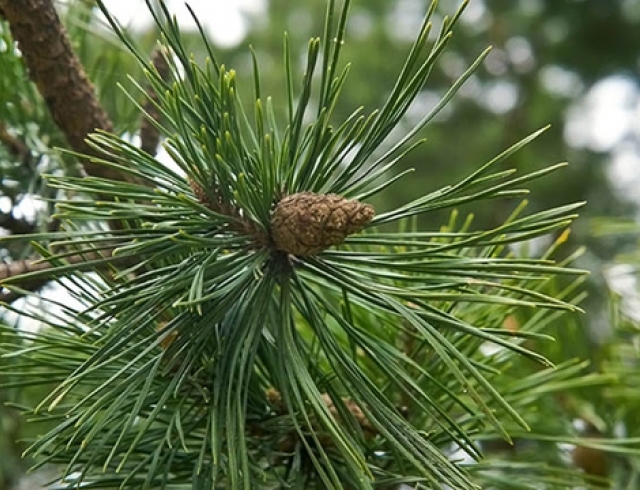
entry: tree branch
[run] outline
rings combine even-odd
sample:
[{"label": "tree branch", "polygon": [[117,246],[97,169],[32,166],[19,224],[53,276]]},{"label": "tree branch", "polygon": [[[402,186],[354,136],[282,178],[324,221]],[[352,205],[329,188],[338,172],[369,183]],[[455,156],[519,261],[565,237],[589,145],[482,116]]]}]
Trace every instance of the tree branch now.
[{"label": "tree branch", "polygon": [[[25,259],[7,263],[0,263],[0,281],[6,280],[11,278],[15,279],[24,274],[42,272],[54,269],[56,266],[45,260],[41,259]],[[77,270],[82,270],[91,268],[96,266],[91,261],[102,259],[108,259],[112,258],[112,250],[108,249],[99,252],[91,251],[68,256],[64,258],[65,262],[72,265],[77,265]],[[30,278],[23,279],[28,282]],[[51,280],[51,277],[46,278]]]},{"label": "tree branch", "polygon": [[[147,117],[143,115],[140,128],[141,149],[155,157],[160,140],[160,133]],[[167,54],[163,48],[157,47],[152,54],[151,62],[158,72],[161,78],[166,81],[169,79],[170,71],[165,56]],[[155,121],[160,121],[161,114],[157,107],[158,97],[153,89],[149,87],[149,99],[146,100],[143,107],[144,111]]]},{"label": "tree branch", "polygon": [[[98,130],[113,132],[113,124],[97,99],[94,88],[87,76],[79,60],[72,49],[70,41],[51,0],[0,0],[0,13],[9,23],[12,35],[18,44],[30,76],[44,99],[55,122],[65,135],[71,149],[79,153],[104,158],[102,154],[87,144],[86,139],[89,134]],[[50,263],[36,259],[30,259],[0,265],[0,280],[31,272],[43,272],[54,267]],[[114,168],[84,160],[82,165],[86,173],[92,176],[116,180],[124,180],[138,182],[136,178],[126,175]],[[20,282],[22,288],[31,291],[36,291],[43,287],[52,277],[39,275]],[[30,151],[6,131],[0,133],[3,142],[15,154]],[[93,266],[85,253],[66,258],[68,263],[77,264],[80,271]],[[16,291],[0,292],[0,300],[10,302],[20,297],[21,293]],[[47,229],[56,229],[60,223],[54,219]],[[4,217],[7,224],[10,218]],[[23,229],[21,233],[29,231]]]},{"label": "tree branch", "polygon": [[[43,287],[55,277],[57,266],[44,259],[25,259],[8,263],[0,263],[0,303],[10,303],[23,296],[22,292],[9,290],[1,291],[2,282],[11,279],[11,283],[19,285],[21,289],[33,292],[37,291]],[[132,265],[136,260],[129,256],[119,257],[113,257],[113,249],[89,250],[68,256],[63,259],[68,265],[75,265],[74,271],[108,271],[111,265]],[[22,276],[33,273],[43,273],[37,276]]]},{"label": "tree branch", "polygon": [[[9,23],[12,35],[17,42],[29,71],[30,76],[37,86],[58,126],[64,133],[72,150],[92,156],[104,157],[86,143],[86,137],[97,129],[112,132],[113,126],[108,116],[97,100],[93,86],[88,79],[80,62],[71,47],[70,41],[51,0],[0,0],[0,10]],[[122,173],[110,167],[86,161],[82,164],[89,175],[118,180],[127,180]]]}]

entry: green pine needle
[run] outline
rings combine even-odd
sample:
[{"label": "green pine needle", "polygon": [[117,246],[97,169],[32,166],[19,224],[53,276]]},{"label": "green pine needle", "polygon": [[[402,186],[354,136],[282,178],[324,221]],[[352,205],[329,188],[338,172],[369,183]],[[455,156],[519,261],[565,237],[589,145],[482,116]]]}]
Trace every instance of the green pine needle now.
[{"label": "green pine needle", "polygon": [[[65,467],[61,488],[169,488],[182,484],[194,488],[362,488],[404,483],[421,488],[473,489],[505,483],[482,459],[485,438],[552,440],[532,431],[530,399],[604,382],[599,376],[584,377],[584,364],[553,366],[535,347],[549,339],[543,325],[564,312],[578,312],[576,288],[583,273],[554,258],[579,203],[525,214],[524,203],[503,223],[488,230],[473,230],[471,216],[456,227],[457,206],[523,197],[528,192],[524,185],[563,167],[564,163],[521,175],[505,167],[510,157],[545,130],[529,135],[457,183],[410,199],[405,205],[381,212],[340,244],[309,255],[292,253],[275,243],[277,207],[284,197],[305,193],[367,199],[400,182],[405,173],[390,176],[424,129],[488,55],[485,50],[443,97],[441,102],[401,139],[391,142],[391,135],[417,97],[450,40],[465,3],[431,42],[436,2],[432,3],[393,89],[381,107],[367,115],[360,108],[342,122],[334,119],[349,69],[340,63],[350,1],[337,8],[333,0],[328,2],[324,38],[309,41],[305,73],[294,73],[289,42],[285,35],[283,64],[287,111],[281,118],[261,86],[258,57],[253,54],[253,74],[238,73],[218,62],[199,22],[197,26],[210,57],[202,67],[186,51],[178,25],[162,1],[152,9],[172,76],[164,81],[100,1],[110,26],[137,59],[157,97],[162,121],[151,121],[165,138],[165,149],[180,170],[176,172],[116,134],[92,134],[89,142],[105,156],[93,161],[135,176],[135,183],[52,175],[48,185],[74,197],[57,203],[57,217],[65,223],[61,232],[30,236],[49,268],[6,281],[8,288],[22,280],[58,277],[80,306],[60,305],[60,313],[46,315],[26,312],[45,326],[26,343],[11,330],[6,355],[24,360],[12,368],[22,377],[15,386],[55,383],[50,393],[27,415],[45,418],[50,428],[27,451],[32,455]],[[517,256],[510,245],[553,234],[561,236],[542,259]],[[449,225],[438,231],[417,229],[415,217],[443,208],[453,211]],[[533,360],[537,370],[519,379],[510,368],[518,358]],[[575,475],[550,471],[539,481],[574,482]],[[536,471],[540,468],[495,461],[505,472]],[[253,100],[238,92],[238,77],[252,80]],[[514,332],[503,325],[518,314],[527,317]],[[478,463],[469,465],[454,458],[456,447]],[[319,210],[313,208],[306,217],[309,228]],[[143,93],[145,84],[132,80],[133,86]],[[558,292],[556,280],[570,285]]]}]

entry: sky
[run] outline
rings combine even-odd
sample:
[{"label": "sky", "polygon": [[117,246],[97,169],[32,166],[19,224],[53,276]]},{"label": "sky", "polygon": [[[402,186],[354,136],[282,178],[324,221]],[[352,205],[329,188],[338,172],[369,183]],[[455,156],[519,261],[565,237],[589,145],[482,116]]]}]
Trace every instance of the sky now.
[{"label": "sky", "polygon": [[[246,16],[258,15],[266,10],[266,0],[188,0],[188,4],[203,24],[214,42],[223,47],[231,47],[241,43],[247,33]],[[105,5],[110,11],[123,25],[143,30],[151,26],[152,20],[144,0],[104,0]],[[195,29],[195,24],[183,0],[166,0],[165,3],[170,11],[175,14],[181,27],[187,29]]]}]

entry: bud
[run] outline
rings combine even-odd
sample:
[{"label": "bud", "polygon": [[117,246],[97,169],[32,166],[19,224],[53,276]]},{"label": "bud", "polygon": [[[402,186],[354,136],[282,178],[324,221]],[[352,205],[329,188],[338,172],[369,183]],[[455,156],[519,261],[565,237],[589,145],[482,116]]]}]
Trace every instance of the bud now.
[{"label": "bud", "polygon": [[290,254],[303,257],[313,255],[321,252],[329,247],[343,243],[347,236],[358,232],[374,218],[375,212],[372,206],[360,202],[356,200],[349,200],[334,194],[325,195],[308,192],[303,192],[285,196],[277,205],[273,212],[271,219],[271,232],[273,240],[277,249]]}]

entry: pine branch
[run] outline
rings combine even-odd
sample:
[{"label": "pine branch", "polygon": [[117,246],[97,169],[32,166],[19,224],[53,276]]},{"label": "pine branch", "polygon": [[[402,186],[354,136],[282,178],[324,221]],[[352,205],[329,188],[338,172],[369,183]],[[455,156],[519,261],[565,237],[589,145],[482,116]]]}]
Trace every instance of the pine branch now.
[{"label": "pine branch", "polygon": [[9,263],[4,263],[0,264],[0,280],[5,280],[19,275],[47,270],[51,265],[40,260],[29,259],[25,259]]},{"label": "pine branch", "polygon": [[[84,155],[103,158],[105,156],[86,143],[87,136],[97,130],[113,132],[113,124],[97,99],[94,87],[88,78],[78,58],[72,49],[69,37],[55,9],[51,0],[27,0],[23,2],[14,2],[10,0],[0,0],[0,13],[9,23],[12,35],[18,44],[32,79],[46,103],[55,122],[65,135],[71,149]],[[48,262],[33,258],[3,265],[0,280],[23,273],[42,272],[54,267]],[[85,172],[91,176],[114,180],[137,181],[134,177],[124,174],[115,168],[85,159],[82,164]],[[4,126],[0,124],[0,141],[6,145],[11,153],[17,156],[24,155],[25,163],[30,153],[28,147],[8,132]],[[0,225],[11,230],[13,234],[25,234],[35,231],[18,223],[9,215],[4,215]],[[25,281],[22,285],[24,289],[34,292],[46,285],[50,278],[41,277]],[[22,296],[21,292],[11,291],[0,295],[1,301],[12,302]],[[87,260],[87,254],[69,257],[69,263],[80,265]],[[54,219],[48,227],[49,231],[57,229],[60,221]]]},{"label": "pine branch", "polygon": [[[0,280],[5,280],[26,274],[38,273],[50,270],[55,270],[55,266],[48,262],[42,259],[25,259],[7,263],[0,264]],[[95,252],[87,252],[69,256],[65,260],[68,264],[77,265],[77,271],[94,268],[96,266],[91,261],[99,259],[112,258],[112,250],[107,249],[99,253]],[[26,276],[25,280],[30,279]]]},{"label": "pine branch", "polygon": [[[139,148],[110,133],[90,137],[115,165],[156,183],[154,188],[104,179],[52,176],[48,182],[68,197],[57,203],[60,218],[67,223],[54,246],[48,232],[39,236],[46,260],[7,264],[0,271],[14,285],[89,270],[110,272],[113,262],[137,265],[120,271],[116,281],[96,281],[79,273],[71,294],[83,303],[80,309],[65,306],[56,318],[35,312],[31,316],[52,327],[34,333],[15,370],[19,386],[58,383],[30,413],[58,424],[37,438],[27,453],[66,466],[60,481],[63,488],[157,488],[178,486],[238,489],[287,487],[373,490],[402,484],[474,490],[496,474],[453,459],[452,447],[480,460],[482,436],[510,440],[530,433],[528,420],[541,393],[587,386],[576,369],[549,369],[528,377],[510,367],[518,357],[549,364],[524,341],[543,338],[542,329],[556,311],[576,311],[571,287],[557,295],[549,285],[554,275],[580,273],[554,261],[551,251],[539,260],[512,255],[505,247],[564,228],[574,219],[575,204],[524,215],[523,204],[495,229],[471,231],[469,219],[459,228],[453,215],[446,229],[436,232],[398,223],[399,232],[374,230],[376,224],[389,224],[445,208],[524,195],[522,185],[559,167],[517,176],[497,165],[537,135],[524,139],[459,182],[417,198],[374,218],[374,208],[362,202],[387,186],[378,182],[410,148],[410,139],[440,110],[482,60],[484,53],[408,136],[372,162],[422,89],[462,10],[444,24],[433,45],[429,40],[434,1],[385,105],[368,117],[355,112],[339,125],[331,123],[345,77],[338,70],[349,4],[346,0],[338,16],[329,1],[323,42],[312,39],[299,98],[294,87],[289,45],[285,42],[285,72],[289,110],[283,122],[260,92],[260,76],[255,72],[255,120],[252,124],[238,94],[236,72],[218,64],[203,34],[211,62],[205,71],[185,51],[178,28],[162,1],[155,21],[172,55],[173,84],[159,83],[159,70],[150,76],[163,117],[162,127],[151,116],[148,122],[169,136],[165,148],[183,172],[175,172]],[[499,326],[507,315],[523,309],[536,311],[517,333]],[[108,21],[146,69],[150,66],[99,1]],[[83,224],[105,219],[131,224],[121,234]],[[20,346],[20,333],[0,349],[13,355]],[[50,257],[45,247],[67,246],[75,247]],[[86,194],[107,196],[102,202],[72,198]],[[500,354],[488,356],[481,347],[497,345]],[[317,105],[317,118],[306,121]]]},{"label": "pine branch", "polygon": [[[41,289],[56,277],[62,275],[59,271],[60,265],[43,259],[29,258],[8,263],[0,262],[0,284],[10,279],[12,284],[19,284],[21,290],[5,290],[0,293],[0,303],[11,303],[25,295],[25,291],[35,292]],[[106,249],[98,251],[87,251],[64,257],[65,264],[74,266],[72,272],[89,271],[108,271],[111,265],[131,265],[134,261],[129,257],[113,257],[113,249]]]},{"label": "pine branch", "polygon": [[[32,79],[43,97],[56,123],[65,135],[72,149],[77,152],[91,156],[98,156],[97,151],[86,143],[85,138],[97,129],[112,132],[113,126],[108,116],[99,103],[93,86],[87,77],[81,64],[71,47],[70,41],[51,0],[27,0],[19,2],[8,0],[0,0],[0,10],[9,23],[12,35],[18,44]],[[89,175],[117,180],[127,180],[122,173],[110,167],[85,160],[83,164],[85,170]]]}]

